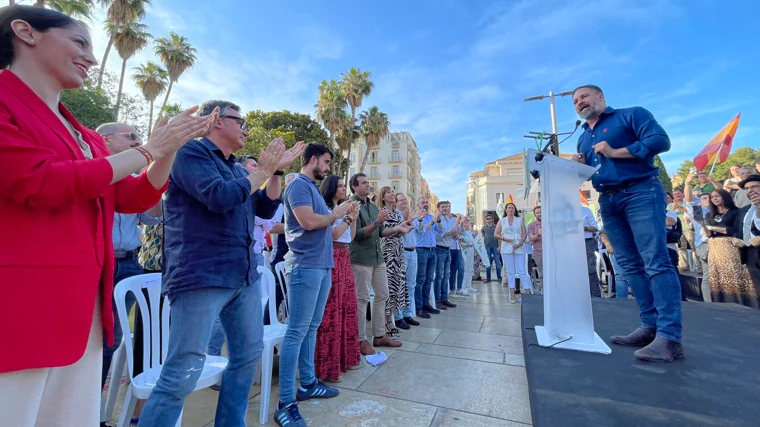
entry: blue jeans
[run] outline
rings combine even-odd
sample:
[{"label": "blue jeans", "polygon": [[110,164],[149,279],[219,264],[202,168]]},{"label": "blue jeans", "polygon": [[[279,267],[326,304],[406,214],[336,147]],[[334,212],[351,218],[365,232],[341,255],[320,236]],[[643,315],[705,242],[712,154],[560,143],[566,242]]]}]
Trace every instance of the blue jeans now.
[{"label": "blue jeans", "polygon": [[428,306],[429,302],[430,294],[433,283],[437,262],[437,257],[435,249],[421,248],[417,248],[417,277],[416,281],[417,285],[415,289],[415,300],[416,310],[420,312],[423,306]]},{"label": "blue jeans", "polygon": [[498,246],[494,248],[486,248],[489,262],[486,268],[486,278],[489,282],[491,279],[491,267],[495,261],[496,264],[496,272],[499,283],[502,279],[502,270],[501,255]]},{"label": "blue jeans", "polygon": [[639,307],[641,326],[657,330],[657,336],[676,342],[681,342],[681,288],[676,269],[672,265],[666,245],[665,224],[666,199],[664,190],[659,180],[654,177],[612,194],[601,193],[599,197],[600,207],[605,230],[615,250],[616,260],[625,273]]},{"label": "blue jeans", "polygon": [[452,291],[457,290],[461,290],[463,285],[464,273],[464,264],[461,250],[455,249],[450,250],[450,255],[451,259],[450,264],[449,290]]},{"label": "blue jeans", "polygon": [[615,285],[616,298],[623,299],[628,299],[628,287],[629,285],[624,272],[617,262],[616,258],[613,253],[610,257],[613,269]]},{"label": "blue jeans", "polygon": [[415,296],[416,298],[416,279],[418,266],[417,255],[416,251],[408,251],[404,250],[404,258],[406,269],[406,274],[409,300],[410,302],[409,306],[405,307],[402,313],[397,313],[393,316],[395,320],[399,320],[405,317],[415,317],[416,313]]},{"label": "blue jeans", "polygon": [[332,285],[332,278],[331,269],[323,268],[304,268],[287,264],[287,272],[290,276],[289,299],[289,317],[287,331],[280,349],[279,382],[280,403],[286,405],[295,402],[296,398],[295,384],[296,380],[296,369],[299,369],[301,385],[309,385],[316,382],[314,360],[314,355],[317,330],[321,323],[330,289]]},{"label": "blue jeans", "polygon": [[257,362],[261,356],[263,348],[263,330],[260,286],[255,285],[242,288],[203,288],[184,291],[170,296],[171,316],[168,353],[159,378],[140,417],[139,427],[173,427],[182,411],[184,400],[193,391],[200,376],[206,358],[205,351],[215,319],[220,318],[227,337],[229,357],[229,363],[223,375],[215,419],[215,426],[244,426],[249,394]]},{"label": "blue jeans", "polygon": [[[226,340],[226,336],[220,319],[218,318],[214,323],[207,348],[207,355],[220,356],[223,345]],[[255,254],[256,266],[265,266],[265,262],[263,254]],[[253,286],[261,286],[261,282],[257,281]]]},{"label": "blue jeans", "polygon": [[448,248],[435,247],[437,263],[436,272],[434,283],[434,289],[436,302],[448,301],[450,274],[451,254]]},{"label": "blue jeans", "polygon": [[[114,354],[122,342],[123,334],[119,318],[115,300],[112,300],[112,308],[114,315],[114,346],[108,346],[104,339],[103,350],[103,358],[101,384],[101,388],[104,386],[112,361]],[[137,257],[131,258],[116,259],[114,271],[114,286],[124,279],[146,273],[138,263]],[[125,298],[128,313],[136,301],[136,297],[132,292],[128,292]],[[113,374],[121,376],[121,372]]]}]

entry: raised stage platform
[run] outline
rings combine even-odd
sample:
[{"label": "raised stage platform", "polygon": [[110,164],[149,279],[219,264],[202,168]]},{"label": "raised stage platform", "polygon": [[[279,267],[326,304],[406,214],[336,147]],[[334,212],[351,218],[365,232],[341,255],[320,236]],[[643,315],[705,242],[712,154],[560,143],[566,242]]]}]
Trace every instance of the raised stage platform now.
[{"label": "raised stage platform", "polygon": [[539,427],[580,426],[640,426],[644,427],[739,426],[760,426],[760,311],[733,304],[711,304],[686,301],[683,306],[684,340],[685,359],[672,364],[651,364],[637,361],[633,355],[635,348],[615,345],[608,339],[611,335],[628,333],[638,326],[638,309],[633,299],[625,300],[593,298],[595,330],[612,349],[612,354],[606,355],[539,347],[533,327],[543,324],[543,300],[542,296],[524,295],[522,303],[522,332],[533,425]]}]

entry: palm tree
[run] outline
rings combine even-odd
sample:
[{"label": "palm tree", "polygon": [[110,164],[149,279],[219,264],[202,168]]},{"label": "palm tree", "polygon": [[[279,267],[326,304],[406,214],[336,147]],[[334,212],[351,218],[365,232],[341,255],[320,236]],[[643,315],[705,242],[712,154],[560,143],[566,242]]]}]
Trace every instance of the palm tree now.
[{"label": "palm tree", "polygon": [[152,129],[153,105],[155,100],[160,94],[166,90],[168,83],[168,72],[158,65],[153,62],[149,62],[145,65],[141,65],[135,68],[136,72],[132,75],[136,84],[141,91],[145,98],[150,104],[150,108],[148,130],[148,137]]},{"label": "palm tree", "polygon": [[[345,91],[346,99],[351,109],[352,128],[356,122],[356,110],[361,107],[363,98],[370,95],[374,87],[374,83],[369,80],[371,72],[361,72],[359,68],[352,67],[348,73],[341,73],[343,84]],[[347,157],[350,163],[350,156],[353,143],[356,140],[352,138],[348,146],[348,152]],[[346,179],[349,177],[347,173]]]},{"label": "palm tree", "polygon": [[119,110],[126,68],[127,62],[132,57],[138,52],[146,47],[152,35],[147,32],[148,27],[135,21],[119,28],[115,35],[114,44],[118,54],[122,59],[122,67],[121,74],[117,96],[115,110],[115,115],[118,119]]},{"label": "palm tree", "polygon": [[172,31],[169,38],[160,38],[156,40],[155,52],[165,65],[169,75],[170,81],[162,106],[162,111],[167,103],[173,85],[186,70],[192,67],[197,59],[195,55],[196,49],[189,43],[187,38],[180,36]]},{"label": "palm tree", "polygon": [[381,140],[388,135],[390,123],[387,115],[379,110],[377,106],[373,106],[369,110],[362,112],[360,116],[362,133],[365,139],[366,148],[359,171],[361,173],[363,171],[368,159],[370,150],[378,146]]},{"label": "palm tree", "polygon": [[150,6],[150,0],[99,0],[99,3],[104,6],[108,6],[107,14],[106,29],[109,36],[109,40],[104,55],[99,72],[97,88],[101,87],[107,59],[113,44],[115,35],[118,31],[114,32],[113,29],[117,29],[125,24],[142,19],[145,15],[147,6]]},{"label": "palm tree", "polygon": [[315,105],[317,121],[322,123],[330,133],[333,149],[336,145],[335,134],[340,128],[341,118],[346,114],[345,109],[347,104],[344,90],[342,82],[332,79],[328,82],[323,80],[318,88],[319,94],[318,102]]},{"label": "palm tree", "polygon": [[[77,19],[80,24],[86,28],[89,28],[85,20],[91,21],[91,9],[95,6],[93,0],[36,0],[35,6],[43,8],[47,6],[51,9]],[[15,1],[11,0],[9,5],[14,5]]]}]

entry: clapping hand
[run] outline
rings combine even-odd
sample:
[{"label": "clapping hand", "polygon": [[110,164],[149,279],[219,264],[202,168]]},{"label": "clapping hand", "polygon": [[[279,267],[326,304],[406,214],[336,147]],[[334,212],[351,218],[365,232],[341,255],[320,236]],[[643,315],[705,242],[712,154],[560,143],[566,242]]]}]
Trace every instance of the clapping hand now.
[{"label": "clapping hand", "polygon": [[258,171],[266,173],[268,176],[272,176],[279,168],[280,163],[286,150],[285,151],[284,138],[279,137],[270,142],[270,143],[266,148],[261,150],[258,163],[259,165]]},{"label": "clapping hand", "polygon": [[396,228],[401,234],[405,234],[409,233],[412,229],[412,227],[411,225],[404,222],[404,223],[399,224]]},{"label": "clapping hand", "polygon": [[380,224],[383,224],[386,220],[390,212],[388,209],[380,210],[377,220]]},{"label": "clapping hand", "polygon": [[279,163],[278,170],[283,170],[289,166],[297,159],[302,155],[305,150],[306,145],[303,141],[299,141],[291,148],[285,151],[281,158]]},{"label": "clapping hand", "polygon": [[337,217],[342,217],[348,214],[353,210],[356,210],[355,202],[351,200],[347,200],[342,203],[332,211]]},{"label": "clapping hand", "polygon": [[212,129],[218,118],[219,112],[219,107],[215,108],[212,113],[206,116],[199,117],[193,114],[199,109],[197,105],[183,112],[170,122],[168,116],[166,116],[156,124],[144,148],[152,155],[155,160],[165,157],[174,153],[190,140],[207,135]]}]

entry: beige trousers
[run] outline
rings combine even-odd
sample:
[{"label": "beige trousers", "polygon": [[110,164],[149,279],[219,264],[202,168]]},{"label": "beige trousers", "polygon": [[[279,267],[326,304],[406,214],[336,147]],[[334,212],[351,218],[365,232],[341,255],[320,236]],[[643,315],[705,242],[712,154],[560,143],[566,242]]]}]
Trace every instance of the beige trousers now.
[{"label": "beige trousers", "polygon": [[[385,264],[377,266],[372,266],[352,265],[355,281],[357,296],[359,324],[359,341],[366,341],[368,336],[377,337],[384,337],[386,333],[385,326],[385,310],[386,304],[389,298],[389,292],[387,278],[387,272]],[[366,318],[367,312],[367,306],[370,300],[370,286],[374,291],[374,295],[373,310],[371,314],[371,327],[368,331]]]},{"label": "beige trousers", "polygon": [[100,387],[102,359],[103,338],[100,308],[100,295],[98,293],[90,334],[83,357],[74,364],[62,367],[25,370],[0,374],[0,425],[18,427],[98,427],[100,420],[100,404],[101,396]]}]

